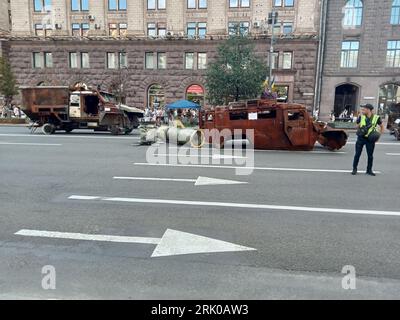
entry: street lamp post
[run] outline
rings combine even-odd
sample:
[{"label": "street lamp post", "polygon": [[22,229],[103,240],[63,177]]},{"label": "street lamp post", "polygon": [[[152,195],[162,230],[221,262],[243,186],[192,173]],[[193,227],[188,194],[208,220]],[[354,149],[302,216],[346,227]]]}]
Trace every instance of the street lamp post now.
[{"label": "street lamp post", "polygon": [[269,86],[271,86],[272,78],[272,62],[274,52],[274,48],[275,36],[274,29],[278,15],[279,14],[275,11],[272,11],[269,15],[268,20],[268,24],[271,24],[271,38],[270,42],[269,59],[269,75],[268,80]]}]

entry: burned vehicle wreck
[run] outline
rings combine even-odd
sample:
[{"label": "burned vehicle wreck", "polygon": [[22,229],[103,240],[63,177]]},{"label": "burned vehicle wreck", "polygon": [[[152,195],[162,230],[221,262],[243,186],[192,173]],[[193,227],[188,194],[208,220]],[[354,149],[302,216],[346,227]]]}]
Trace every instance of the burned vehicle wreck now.
[{"label": "burned vehicle wreck", "polygon": [[143,117],[144,112],[140,109],[134,107],[130,107],[117,102],[117,98],[113,94],[95,89],[89,88],[83,84],[74,87],[50,86],[25,87],[21,88],[22,100],[22,109],[25,113],[34,123],[34,127],[41,127],[44,134],[51,134],[59,130],[70,132],[75,129],[91,129],[95,131],[109,131],[113,134],[127,134],[139,126],[139,118]]},{"label": "burned vehicle wreck", "polygon": [[[345,131],[331,128],[325,122],[314,121],[305,106],[298,104],[280,103],[275,100],[267,99],[258,99],[242,102],[237,102],[231,103],[227,106],[219,106],[201,111],[200,122],[200,127],[204,132],[206,141],[218,147],[223,147],[225,142],[237,139],[248,140],[251,146],[256,149],[275,150],[303,150],[307,151],[312,150],[317,141],[323,146],[333,151],[341,149],[347,142],[348,136]],[[248,129],[254,130],[254,136],[247,136],[246,131]]]}]

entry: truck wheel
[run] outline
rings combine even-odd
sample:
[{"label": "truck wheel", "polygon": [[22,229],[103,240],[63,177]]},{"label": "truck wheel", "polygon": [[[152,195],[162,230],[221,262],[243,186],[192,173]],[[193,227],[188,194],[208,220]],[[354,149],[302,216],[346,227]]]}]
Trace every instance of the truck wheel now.
[{"label": "truck wheel", "polygon": [[50,135],[54,133],[55,131],[55,126],[53,124],[47,123],[42,126],[42,132],[46,135]]},{"label": "truck wheel", "polygon": [[67,133],[69,133],[73,131],[73,128],[66,128],[65,131]]},{"label": "truck wheel", "polygon": [[118,127],[120,126],[112,126],[110,129],[111,134],[114,135],[119,135],[121,132],[120,128]]}]

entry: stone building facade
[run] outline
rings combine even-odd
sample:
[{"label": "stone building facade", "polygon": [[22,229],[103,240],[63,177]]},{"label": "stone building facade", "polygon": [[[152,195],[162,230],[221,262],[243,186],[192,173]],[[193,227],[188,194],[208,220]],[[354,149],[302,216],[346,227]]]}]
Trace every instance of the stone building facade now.
[{"label": "stone building facade", "polygon": [[184,98],[194,99],[206,105],[205,75],[207,63],[213,60],[219,43],[235,32],[247,33],[253,40],[258,54],[267,64],[271,30],[266,21],[269,12],[276,10],[279,16],[274,30],[277,36],[273,65],[276,82],[282,101],[304,103],[311,109],[314,103],[314,94],[320,13],[320,0],[30,0],[13,0],[11,4],[12,24],[11,36],[8,41],[10,62],[21,85],[69,85],[79,82],[108,89],[117,83],[124,83],[123,89],[127,103],[139,107],[153,104],[158,105]]},{"label": "stone building facade", "polygon": [[320,105],[320,115],[322,119],[327,119],[332,110],[337,118],[347,109],[347,114],[356,113],[360,104],[369,103],[379,107],[378,112],[385,113],[391,105],[400,103],[400,0],[335,0],[327,2],[326,21],[325,46],[323,58],[322,87]]}]

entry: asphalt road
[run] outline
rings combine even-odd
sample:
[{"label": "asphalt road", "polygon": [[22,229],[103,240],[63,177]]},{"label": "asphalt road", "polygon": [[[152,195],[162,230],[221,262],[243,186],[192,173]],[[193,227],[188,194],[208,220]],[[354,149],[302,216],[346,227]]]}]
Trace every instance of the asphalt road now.
[{"label": "asphalt road", "polygon": [[[375,170],[380,172],[375,178],[363,174],[366,158],[362,156],[359,176],[350,176],[355,137],[351,136],[349,144],[339,152],[329,152],[317,146],[313,152],[257,151],[245,158],[219,158],[219,150],[209,150],[210,154],[196,157],[197,163],[187,163],[188,157],[182,157],[173,165],[148,165],[147,147],[138,145],[139,135],[113,137],[108,134],[80,132],[44,136],[39,133],[31,135],[26,127],[0,127],[0,299],[26,298],[31,299],[218,299],[367,299],[400,299],[400,142],[386,134],[377,146]],[[151,257],[159,240],[168,228],[256,249],[251,251],[213,252]],[[20,229],[141,238],[149,239],[155,243],[118,242],[25,236],[16,234]],[[342,289],[342,268],[347,265],[355,266],[356,274],[356,290]],[[47,265],[54,266],[56,273],[56,290],[42,289],[42,268]],[[228,185],[195,185],[198,176],[244,183]],[[233,166],[244,159],[254,172],[249,175],[237,175]],[[171,156],[184,151],[173,148],[166,150]],[[211,252],[218,246],[212,244],[205,245]],[[177,245],[190,246],[190,241],[182,241]],[[129,180],[125,178],[145,178],[150,180]],[[214,153],[214,163],[210,165],[210,160]]]}]

